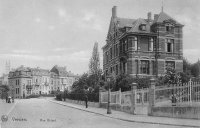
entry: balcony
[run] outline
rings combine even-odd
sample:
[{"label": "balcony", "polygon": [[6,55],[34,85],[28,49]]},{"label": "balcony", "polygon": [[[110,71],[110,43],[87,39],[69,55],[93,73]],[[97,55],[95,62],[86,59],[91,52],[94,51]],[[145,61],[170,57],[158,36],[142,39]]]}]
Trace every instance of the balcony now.
[{"label": "balcony", "polygon": [[29,90],[33,89],[32,88],[32,85],[26,85],[26,89]]}]

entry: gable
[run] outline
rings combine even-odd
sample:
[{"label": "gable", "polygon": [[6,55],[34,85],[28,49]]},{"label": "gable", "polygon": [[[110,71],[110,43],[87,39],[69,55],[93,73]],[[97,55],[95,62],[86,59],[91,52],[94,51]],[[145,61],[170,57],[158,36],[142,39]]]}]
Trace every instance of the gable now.
[{"label": "gable", "polygon": [[182,25],[174,19],[164,12],[162,12],[157,16],[159,17],[155,19],[154,22],[161,23],[171,23],[175,25],[176,24]]}]

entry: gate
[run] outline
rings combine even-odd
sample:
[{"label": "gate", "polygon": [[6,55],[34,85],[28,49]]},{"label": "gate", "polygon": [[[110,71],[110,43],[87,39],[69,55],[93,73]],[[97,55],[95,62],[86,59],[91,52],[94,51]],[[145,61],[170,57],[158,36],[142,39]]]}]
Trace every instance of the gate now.
[{"label": "gate", "polygon": [[[145,89],[133,89],[130,91],[121,92],[121,90],[113,92],[111,92],[110,97],[111,100],[110,103],[113,109],[114,108],[118,108],[119,105],[120,107],[119,111],[124,111],[126,112],[133,113],[133,112],[131,112],[134,107],[134,112],[136,114],[148,114],[148,101],[149,101],[148,97],[149,89],[147,88]],[[99,102],[103,104],[107,104],[108,100],[108,92],[100,92],[100,98]]]},{"label": "gate", "polygon": [[148,97],[149,89],[147,88],[143,89],[137,89],[136,92],[136,114],[143,114],[147,115],[148,114],[148,110],[149,102],[148,103],[149,99]]}]

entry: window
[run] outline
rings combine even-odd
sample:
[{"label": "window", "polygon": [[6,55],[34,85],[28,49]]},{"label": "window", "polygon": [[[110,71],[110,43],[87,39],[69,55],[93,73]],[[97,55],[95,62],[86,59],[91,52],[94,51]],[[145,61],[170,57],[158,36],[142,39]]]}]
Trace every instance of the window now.
[{"label": "window", "polygon": [[126,52],[127,50],[127,41],[125,40],[123,44],[123,52]]},{"label": "window", "polygon": [[171,52],[172,54],[173,50],[174,40],[172,39],[166,39],[165,48],[166,48],[165,51],[167,52]]},{"label": "window", "polygon": [[106,62],[107,64],[109,60],[108,56],[109,58],[108,52],[106,52]]},{"label": "window", "polygon": [[140,30],[145,31],[146,29],[146,25],[145,24],[141,24],[140,26]]},{"label": "window", "polygon": [[175,62],[173,61],[166,61],[165,64],[166,69],[167,68],[171,68],[175,69]]},{"label": "window", "polygon": [[116,75],[118,75],[118,65],[116,65]]},{"label": "window", "polygon": [[118,44],[116,44],[116,56],[118,56],[119,52],[118,48]]},{"label": "window", "polygon": [[149,51],[153,51],[153,43],[154,41],[152,37],[149,39]]},{"label": "window", "polygon": [[172,25],[170,24],[166,24],[166,32],[173,33],[174,31],[174,29]]},{"label": "window", "polygon": [[106,70],[106,76],[108,76],[108,70]]},{"label": "window", "polygon": [[149,61],[147,60],[141,60],[140,70],[141,74],[149,74]]},{"label": "window", "polygon": [[112,59],[112,48],[110,48],[110,59]]},{"label": "window", "polygon": [[134,37],[133,39],[133,43],[132,41],[133,45],[132,43],[134,49],[137,50],[138,50],[137,41],[138,43],[137,37]]},{"label": "window", "polygon": [[125,73],[126,75],[127,71],[127,63],[125,62],[123,62],[121,66],[123,67],[121,67],[122,73]]}]

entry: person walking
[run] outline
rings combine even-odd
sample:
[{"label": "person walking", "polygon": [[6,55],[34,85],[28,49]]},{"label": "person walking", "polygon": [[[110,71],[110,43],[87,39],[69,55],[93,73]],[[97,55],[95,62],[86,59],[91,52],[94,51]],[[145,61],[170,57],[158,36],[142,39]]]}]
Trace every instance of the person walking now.
[{"label": "person walking", "polygon": [[14,103],[14,95],[12,98],[12,103]]}]

